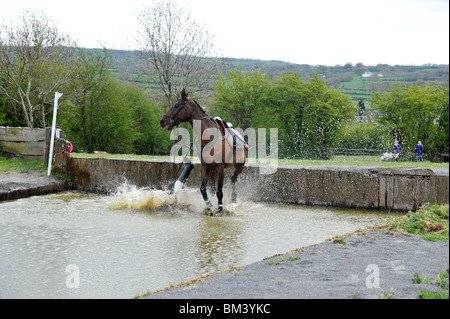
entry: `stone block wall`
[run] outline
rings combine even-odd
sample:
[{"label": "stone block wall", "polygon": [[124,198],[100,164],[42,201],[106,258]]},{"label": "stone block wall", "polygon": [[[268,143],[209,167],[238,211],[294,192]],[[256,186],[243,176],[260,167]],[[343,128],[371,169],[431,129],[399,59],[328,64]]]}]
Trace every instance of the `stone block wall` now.
[{"label": "stone block wall", "polygon": [[[274,174],[261,174],[261,165],[247,164],[239,178],[237,185],[238,197],[255,201],[266,201],[325,206],[360,208],[388,209],[405,211],[416,210],[425,203],[449,204],[449,180],[448,171],[435,171],[431,169],[409,168],[347,167],[297,166],[279,166]],[[76,189],[93,192],[112,193],[125,182],[138,187],[150,187],[161,190],[167,187],[173,176],[173,163],[169,161],[153,160],[110,159],[90,158],[77,158],[71,157],[69,170],[74,179]],[[200,188],[200,164],[194,164],[194,168],[186,184],[187,187]],[[228,168],[225,174],[225,188],[230,187],[230,178],[234,168]]]}]

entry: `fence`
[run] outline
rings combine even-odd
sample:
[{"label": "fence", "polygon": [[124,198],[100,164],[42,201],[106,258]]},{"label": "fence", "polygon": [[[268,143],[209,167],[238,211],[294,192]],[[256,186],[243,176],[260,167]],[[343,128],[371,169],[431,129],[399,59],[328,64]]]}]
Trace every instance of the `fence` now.
[{"label": "fence", "polygon": [[[8,157],[21,157],[26,159],[43,160],[46,164],[48,161],[49,149],[51,138],[51,127],[45,128],[40,128],[8,127],[0,126],[0,155]],[[65,138],[63,131],[57,129],[56,137],[60,137]]]},{"label": "fence", "polygon": [[354,159],[365,161],[379,161],[381,157],[386,151],[387,150],[373,149],[358,149],[336,148],[332,148],[331,150],[334,157],[338,156],[343,157],[344,160],[356,160]]},{"label": "fence", "polygon": [[[382,156],[387,152],[393,154],[392,150],[370,149],[356,149],[336,148],[332,148],[331,151],[334,158],[340,158],[345,161],[345,160],[349,160],[370,161],[381,161]],[[416,161],[416,154],[413,152],[402,150],[398,159],[400,161]],[[430,160],[430,157],[426,154],[424,154],[423,159],[426,160]],[[392,157],[385,160],[394,160],[394,158]],[[441,155],[443,161],[445,161],[445,157]],[[447,155],[447,162],[448,160],[448,153]]]}]

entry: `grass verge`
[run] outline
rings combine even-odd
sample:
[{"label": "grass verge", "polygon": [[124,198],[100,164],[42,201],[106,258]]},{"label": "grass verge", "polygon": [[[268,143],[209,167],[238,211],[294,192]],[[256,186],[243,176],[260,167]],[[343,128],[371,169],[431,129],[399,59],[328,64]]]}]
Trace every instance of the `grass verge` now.
[{"label": "grass verge", "polygon": [[412,278],[412,282],[418,284],[422,284],[435,285],[439,289],[435,290],[421,289],[419,294],[419,298],[424,299],[449,299],[449,275],[447,270],[446,272],[440,273],[434,280],[426,276],[423,276],[418,273],[415,273]]},{"label": "grass verge", "polygon": [[392,219],[387,224],[389,230],[418,235],[425,239],[432,241],[440,241],[449,242],[449,205],[426,204],[416,212],[409,212],[405,215],[401,217]]},{"label": "grass verge", "polygon": [[[19,158],[6,159],[5,157],[0,156],[0,174],[9,173],[34,173],[38,176],[43,176],[47,175],[47,170],[48,166],[43,161],[37,160],[31,160]],[[72,181],[71,177],[61,173],[52,170],[51,175],[63,181],[68,182]]]},{"label": "grass verge", "polygon": [[[418,163],[414,161],[404,162],[381,162],[378,157],[374,157],[374,160],[367,160],[360,156],[336,156],[335,158],[328,160],[293,159],[278,159],[277,164],[280,165],[306,165],[329,166],[365,166],[398,167],[410,167],[433,168],[449,168],[449,163],[435,163],[427,161]],[[71,153],[72,156],[80,157],[103,158],[134,159],[151,159],[172,160],[171,156],[167,156],[159,155],[161,156],[146,155],[124,154],[111,154],[107,153],[103,154],[81,153]],[[199,159],[193,158],[194,162]]]},{"label": "grass verge", "polygon": [[43,161],[35,160],[30,160],[19,158],[8,159],[0,156],[0,173],[13,172],[19,172],[26,173],[34,171],[41,171],[44,173],[46,168],[47,168]]}]

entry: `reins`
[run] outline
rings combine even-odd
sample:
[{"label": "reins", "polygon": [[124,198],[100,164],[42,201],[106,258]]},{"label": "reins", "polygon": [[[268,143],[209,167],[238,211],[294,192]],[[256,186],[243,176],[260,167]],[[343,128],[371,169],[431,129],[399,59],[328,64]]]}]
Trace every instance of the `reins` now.
[{"label": "reins", "polygon": [[163,117],[167,117],[170,119],[171,123],[169,123],[173,126],[176,126],[183,123],[190,122],[190,124],[193,120],[197,120],[210,119],[207,115],[201,108],[199,104],[194,100],[193,99],[194,103],[200,108],[200,110],[206,115],[199,119],[190,119],[182,121],[176,121],[175,118],[181,111],[186,105],[189,100],[189,98],[183,99],[184,103],[180,106],[173,116],[167,115],[169,114],[164,114]]},{"label": "reins", "polygon": [[186,106],[188,99],[184,99],[184,102],[182,106],[180,106],[173,116],[170,116],[166,114],[163,115],[163,117],[167,117],[169,118],[171,122],[170,124],[173,126],[174,126],[187,122],[191,121],[190,120],[180,121],[175,121],[175,117],[180,113],[182,109]]}]

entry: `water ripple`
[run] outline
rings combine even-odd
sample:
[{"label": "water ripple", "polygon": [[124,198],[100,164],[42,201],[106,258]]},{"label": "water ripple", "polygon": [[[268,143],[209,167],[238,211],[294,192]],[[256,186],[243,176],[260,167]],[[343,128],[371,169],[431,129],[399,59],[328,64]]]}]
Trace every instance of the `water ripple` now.
[{"label": "water ripple", "polygon": [[[73,191],[0,203],[0,298],[126,298],[235,266],[242,266],[277,253],[283,253],[296,248],[320,242],[327,238],[383,222],[391,215],[368,211],[344,210],[264,203],[240,202],[226,206],[232,214],[228,217],[210,217],[203,214],[204,203],[198,190],[186,189],[175,196],[156,190],[125,185],[115,194],[108,196]],[[70,273],[66,272],[67,265],[79,266],[80,288],[67,288],[66,281]]]}]

